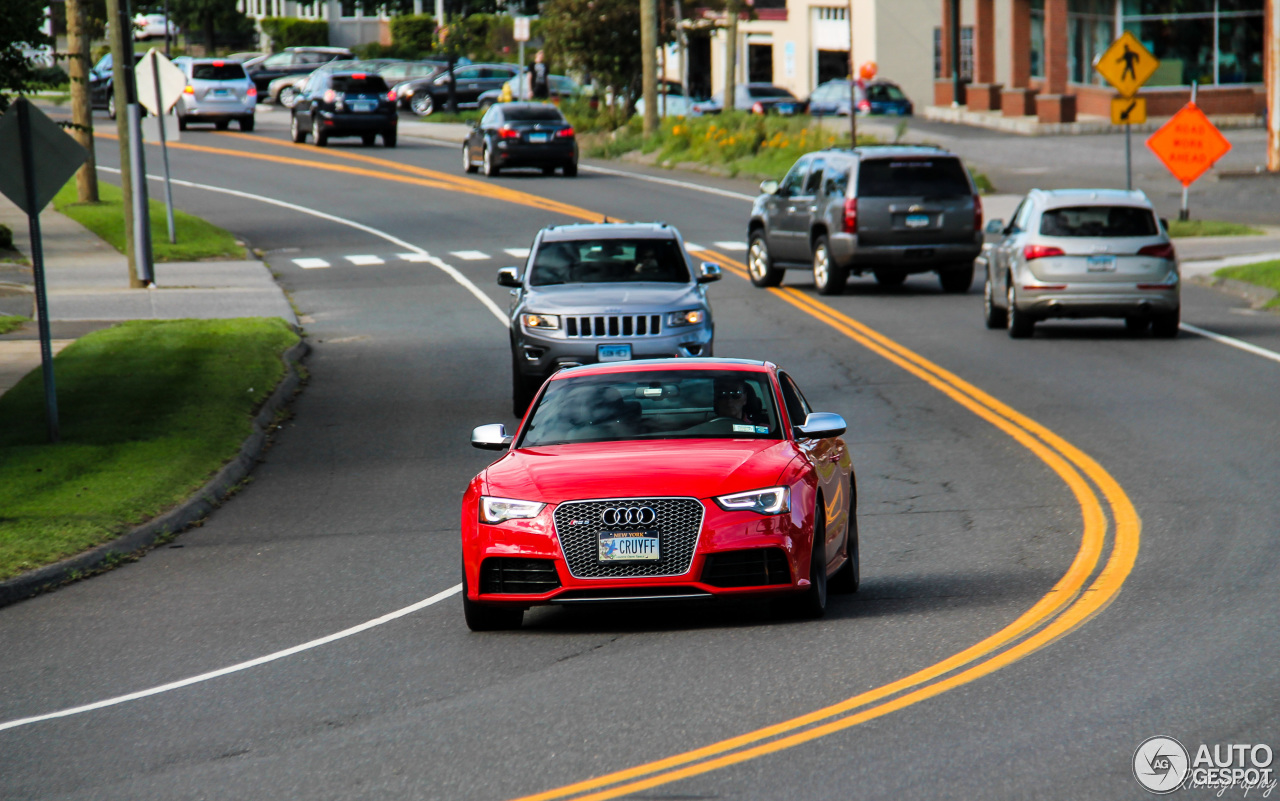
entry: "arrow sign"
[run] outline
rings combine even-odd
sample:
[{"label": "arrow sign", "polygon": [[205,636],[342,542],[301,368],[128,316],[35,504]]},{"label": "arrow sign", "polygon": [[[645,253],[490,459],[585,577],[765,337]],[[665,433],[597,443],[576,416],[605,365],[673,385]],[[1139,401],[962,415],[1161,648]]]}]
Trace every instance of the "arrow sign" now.
[{"label": "arrow sign", "polygon": [[[157,49],[153,48],[140,61],[135,69],[138,100],[151,114],[159,116],[168,112],[176,102],[186,85],[186,75]],[[159,93],[157,96],[157,75],[159,84]]]}]

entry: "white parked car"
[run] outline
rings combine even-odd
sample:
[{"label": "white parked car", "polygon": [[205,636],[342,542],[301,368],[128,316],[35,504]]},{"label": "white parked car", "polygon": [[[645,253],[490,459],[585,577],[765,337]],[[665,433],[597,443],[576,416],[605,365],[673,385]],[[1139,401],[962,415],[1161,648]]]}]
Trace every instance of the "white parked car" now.
[{"label": "white parked car", "polygon": [[178,26],[165,18],[163,14],[140,14],[135,15],[133,22],[135,40],[148,40],[154,38],[162,38],[166,36],[166,25],[169,38],[175,37],[179,32]]}]

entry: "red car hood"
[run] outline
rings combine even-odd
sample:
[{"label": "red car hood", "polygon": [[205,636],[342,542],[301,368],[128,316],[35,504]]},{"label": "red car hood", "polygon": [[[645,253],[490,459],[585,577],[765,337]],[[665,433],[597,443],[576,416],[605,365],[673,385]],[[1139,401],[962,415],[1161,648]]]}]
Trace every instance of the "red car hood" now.
[{"label": "red car hood", "polygon": [[553,503],[565,500],[613,497],[664,496],[689,496],[701,498],[776,485],[783,471],[798,454],[791,442],[784,440],[698,440],[579,444],[523,449],[510,452],[486,470],[487,494]]}]

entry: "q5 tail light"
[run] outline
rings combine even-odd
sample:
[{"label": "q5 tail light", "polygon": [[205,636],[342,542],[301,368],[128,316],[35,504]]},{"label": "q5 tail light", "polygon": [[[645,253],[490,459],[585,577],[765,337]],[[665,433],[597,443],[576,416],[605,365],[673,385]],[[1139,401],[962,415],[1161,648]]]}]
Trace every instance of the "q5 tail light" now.
[{"label": "q5 tail light", "polygon": [[1175,250],[1171,243],[1164,243],[1162,244],[1144,246],[1138,251],[1137,255],[1142,256],[1148,256],[1162,259],[1171,260],[1175,259]]},{"label": "q5 tail light", "polygon": [[246,92],[246,97],[256,97],[258,93],[256,86],[250,86]]},{"label": "q5 tail light", "polygon": [[857,198],[847,198],[844,203],[843,218],[843,229],[845,233],[853,234],[857,233]]},{"label": "q5 tail light", "polygon": [[573,128],[569,127],[557,131],[555,135],[558,138],[572,138],[575,136],[575,132]]},{"label": "q5 tail light", "polygon": [[1035,259],[1059,256],[1065,255],[1064,251],[1058,247],[1039,245],[1026,245],[1023,250],[1023,255],[1025,260],[1030,261]]}]

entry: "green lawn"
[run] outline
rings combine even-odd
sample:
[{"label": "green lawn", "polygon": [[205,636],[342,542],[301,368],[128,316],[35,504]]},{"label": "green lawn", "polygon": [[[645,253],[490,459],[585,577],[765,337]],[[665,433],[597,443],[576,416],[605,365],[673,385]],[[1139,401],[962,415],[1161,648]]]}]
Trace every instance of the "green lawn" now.
[{"label": "green lawn", "polygon": [[1169,235],[1174,238],[1208,236],[1237,236],[1262,235],[1264,231],[1246,225],[1221,221],[1205,220],[1178,220],[1174,219],[1169,221]]},{"label": "green lawn", "polygon": [[[1223,268],[1215,272],[1215,277],[1238,280],[1280,291],[1280,261],[1270,261],[1255,264]],[[1280,308],[1280,295],[1267,303],[1267,308]]]},{"label": "green lawn", "polygon": [[[177,244],[169,244],[166,213],[163,202],[152,198],[150,202],[150,217],[154,258],[158,262],[189,261],[214,258],[229,259],[245,259],[245,250],[230,233],[201,219],[176,209],[174,213]],[[73,178],[59,192],[53,200],[55,208],[83,225],[123,254],[125,246],[125,231],[121,190],[114,185],[99,182],[100,204],[82,204],[77,202],[78,195]]]},{"label": "green lawn", "polygon": [[23,316],[7,315],[0,315],[0,335],[6,334],[21,327],[29,318]]},{"label": "green lawn", "polygon": [[243,318],[226,320],[133,321],[91,333],[68,346],[54,360],[62,442],[49,444],[41,372],[36,369],[0,398],[0,512],[0,580],[59,560],[110,540],[188,498],[237,453],[252,429],[252,417],[285,373],[280,356],[299,338],[280,318]]}]

